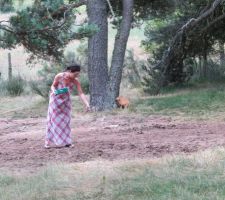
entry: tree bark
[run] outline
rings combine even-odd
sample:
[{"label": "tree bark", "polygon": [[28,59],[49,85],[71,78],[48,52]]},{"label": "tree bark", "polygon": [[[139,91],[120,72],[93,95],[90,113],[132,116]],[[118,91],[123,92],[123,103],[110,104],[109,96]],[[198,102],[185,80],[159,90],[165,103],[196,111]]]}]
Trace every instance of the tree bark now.
[{"label": "tree bark", "polygon": [[133,12],[134,0],[123,0],[123,4],[122,21],[119,28],[115,38],[114,48],[113,53],[111,66],[109,74],[109,80],[107,86],[106,94],[104,104],[104,108],[107,109],[111,109],[117,106],[115,100],[119,95],[120,90],[120,86],[122,75],[124,60],[126,49],[127,43],[129,36],[132,22],[133,18]]},{"label": "tree bark", "polygon": [[224,43],[221,41],[219,41],[219,47],[220,61],[220,65],[223,66],[225,65],[225,58]]},{"label": "tree bark", "polygon": [[88,73],[90,85],[90,104],[93,110],[102,110],[103,108],[106,89],[106,85],[108,81],[108,68],[107,64],[108,64],[107,56],[108,50],[107,52],[108,46],[108,33],[107,10],[107,4],[106,0],[89,0],[87,3],[87,11],[89,19],[89,24],[94,24],[98,26],[99,30],[95,35],[90,38],[88,42]]}]

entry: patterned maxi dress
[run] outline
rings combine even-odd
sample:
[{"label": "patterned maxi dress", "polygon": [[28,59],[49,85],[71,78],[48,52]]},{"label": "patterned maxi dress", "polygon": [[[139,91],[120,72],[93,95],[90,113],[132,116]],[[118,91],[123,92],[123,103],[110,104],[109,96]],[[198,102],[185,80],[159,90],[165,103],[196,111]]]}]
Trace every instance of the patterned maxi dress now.
[{"label": "patterned maxi dress", "polygon": [[63,80],[64,78],[64,74],[63,74],[59,81],[57,88],[57,89],[61,89],[65,87],[69,88],[69,92],[61,94],[55,95],[51,90],[50,97],[48,111],[47,119],[47,123],[46,140],[55,144],[56,145],[67,145],[72,143],[71,136],[71,129],[70,125],[71,117],[71,99],[70,95],[72,91],[73,87],[75,83],[72,82],[66,86]]}]

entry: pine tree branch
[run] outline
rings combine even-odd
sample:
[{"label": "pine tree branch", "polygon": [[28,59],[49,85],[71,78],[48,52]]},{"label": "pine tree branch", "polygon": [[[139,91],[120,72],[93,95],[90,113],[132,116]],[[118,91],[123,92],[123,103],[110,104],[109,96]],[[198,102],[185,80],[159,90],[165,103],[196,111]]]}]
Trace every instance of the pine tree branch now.
[{"label": "pine tree branch", "polygon": [[185,29],[190,26],[192,27],[197,25],[200,22],[206,18],[214,12],[215,10],[224,0],[215,0],[209,9],[207,10],[203,13],[197,18],[196,19],[194,18],[190,19],[184,26],[182,26],[181,30],[183,31]]},{"label": "pine tree branch", "polygon": [[3,30],[14,34],[14,31],[11,29],[12,28],[6,25],[0,25],[0,31],[2,29]]},{"label": "pine tree branch", "polygon": [[204,33],[210,28],[221,20],[223,20],[225,17],[225,13],[222,15],[221,15],[207,25],[201,32]]},{"label": "pine tree branch", "polygon": [[51,16],[45,16],[44,19],[46,19],[50,17],[52,18],[57,17],[57,16],[65,13],[65,12],[75,8],[79,7],[83,5],[86,5],[88,0],[79,0],[81,1],[71,4],[65,5],[59,8],[60,9],[51,14]]},{"label": "pine tree branch", "polygon": [[[182,63],[185,58],[188,51],[189,46],[186,43],[186,38],[190,37],[189,38],[189,44],[191,42],[190,41],[194,41],[194,37],[190,35],[193,33],[199,34],[199,31],[196,29],[201,25],[214,14],[218,7],[222,6],[221,4],[225,1],[223,0],[214,0],[208,10],[206,10],[200,14],[197,18],[193,18],[186,23],[177,33],[173,39],[167,51],[165,51],[161,61],[154,67],[160,69],[161,69],[163,74],[165,78],[164,77],[163,85],[167,84],[171,81],[173,81],[173,76],[177,76],[175,75],[170,71],[175,69],[179,71],[181,67],[183,67]],[[209,27],[216,23],[220,20],[224,18],[225,16],[221,15],[221,17],[219,17],[212,21]]]}]

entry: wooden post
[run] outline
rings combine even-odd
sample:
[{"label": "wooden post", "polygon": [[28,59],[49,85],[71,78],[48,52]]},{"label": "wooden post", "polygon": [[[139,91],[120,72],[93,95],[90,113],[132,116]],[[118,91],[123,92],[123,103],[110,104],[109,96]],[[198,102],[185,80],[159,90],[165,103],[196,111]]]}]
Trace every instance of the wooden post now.
[{"label": "wooden post", "polygon": [[11,80],[12,78],[12,68],[11,57],[11,53],[8,53],[8,80]]}]

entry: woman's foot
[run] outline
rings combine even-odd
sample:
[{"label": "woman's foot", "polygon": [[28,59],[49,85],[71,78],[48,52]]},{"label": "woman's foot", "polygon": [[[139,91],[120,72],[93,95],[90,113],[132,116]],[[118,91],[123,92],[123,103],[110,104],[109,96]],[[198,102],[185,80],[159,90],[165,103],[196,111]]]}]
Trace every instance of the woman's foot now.
[{"label": "woman's foot", "polygon": [[44,145],[45,148],[47,149],[52,148],[48,145]]},{"label": "woman's foot", "polygon": [[70,147],[70,148],[75,146],[72,144],[66,144],[65,147]]},{"label": "woman's foot", "polygon": [[52,148],[50,146],[50,142],[49,141],[45,141],[45,143],[44,147],[47,149]]}]

